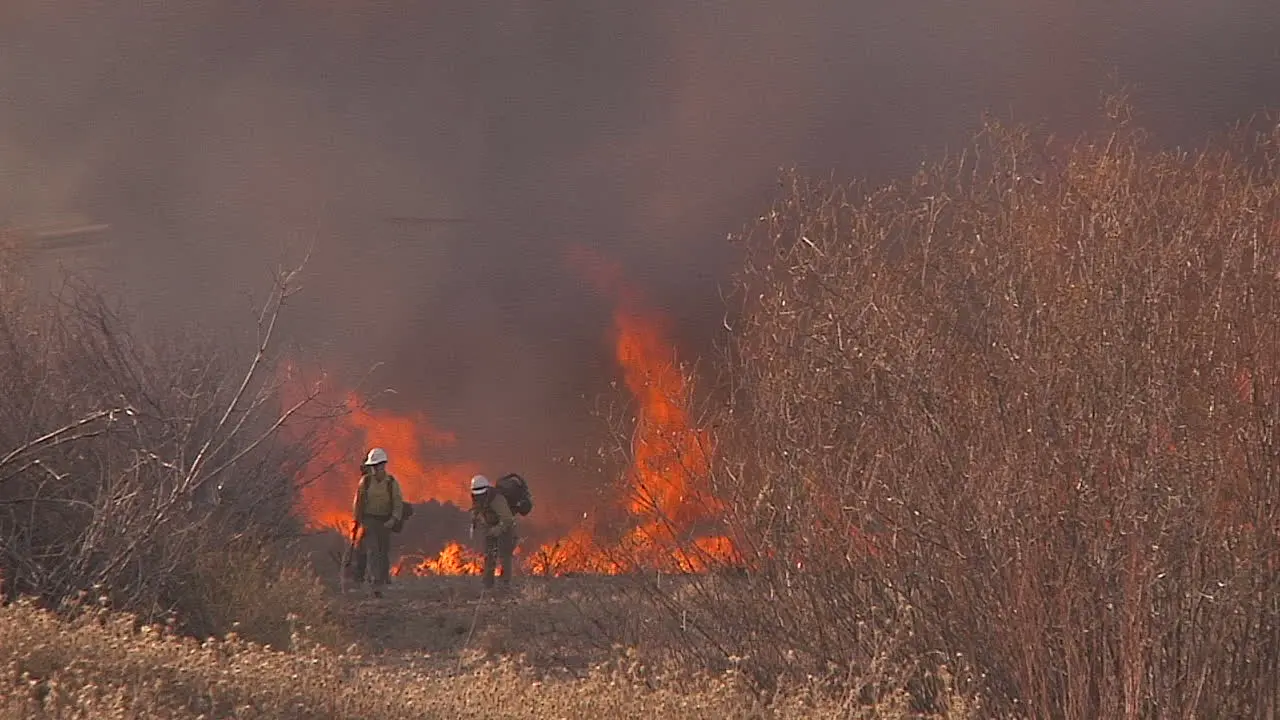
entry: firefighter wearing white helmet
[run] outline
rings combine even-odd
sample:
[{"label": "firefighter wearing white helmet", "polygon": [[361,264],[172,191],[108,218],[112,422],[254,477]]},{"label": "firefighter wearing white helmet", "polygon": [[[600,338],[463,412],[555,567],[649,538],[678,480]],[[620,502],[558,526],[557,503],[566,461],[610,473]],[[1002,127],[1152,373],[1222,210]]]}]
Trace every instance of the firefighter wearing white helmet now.
[{"label": "firefighter wearing white helmet", "polygon": [[390,550],[391,534],[403,519],[405,510],[401,488],[396,478],[387,472],[388,455],[384,449],[376,447],[369,451],[362,465],[362,472],[353,503],[353,518],[357,528],[361,530],[357,547],[355,575],[357,582],[363,581],[367,566],[375,597],[381,597],[382,589],[390,582]]},{"label": "firefighter wearing white helmet", "polygon": [[472,499],[472,532],[479,528],[484,532],[484,547],[483,586],[487,589],[493,587],[496,565],[501,564],[501,577],[504,586],[509,589],[514,571],[513,556],[517,541],[514,515],[504,495],[483,475],[475,475],[470,484]]}]

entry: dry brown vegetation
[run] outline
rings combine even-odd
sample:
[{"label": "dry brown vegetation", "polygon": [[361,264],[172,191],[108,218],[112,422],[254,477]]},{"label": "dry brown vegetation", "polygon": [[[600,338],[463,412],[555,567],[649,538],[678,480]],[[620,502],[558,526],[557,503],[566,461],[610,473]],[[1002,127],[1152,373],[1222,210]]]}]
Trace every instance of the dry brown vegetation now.
[{"label": "dry brown vegetation", "polygon": [[[1071,144],[991,122],[968,150],[895,186],[841,186],[788,176],[780,199],[743,239],[745,258],[723,351],[700,391],[716,450],[708,481],[725,506],[719,528],[741,549],[744,566],[702,576],[525,578],[516,598],[479,597],[474,578],[402,578],[383,601],[338,593],[279,554],[289,498],[265,517],[234,501],[236,523],[166,514],[125,531],[104,530],[102,522],[140,509],[131,492],[172,497],[161,459],[190,457],[190,440],[78,420],[102,409],[139,408],[138,389],[172,387],[204,364],[158,359],[111,367],[171,368],[163,383],[69,385],[104,356],[91,322],[44,351],[71,369],[59,370],[15,340],[27,331],[8,321],[6,399],[27,424],[1,438],[20,451],[0,464],[0,517],[6,576],[63,603],[55,614],[21,601],[0,608],[1,717],[584,717],[971,717],[1088,718],[1272,717],[1280,710],[1280,392],[1280,126],[1253,124],[1195,154],[1155,150],[1116,100],[1103,130]],[[280,474],[306,457],[307,445],[282,444],[251,467]],[[131,616],[107,611],[87,589],[96,582]],[[149,532],[145,555],[128,554],[130,532]],[[71,470],[96,482],[89,493],[64,479]],[[207,410],[154,412],[155,417],[212,417]],[[206,531],[201,542],[180,541],[187,526]],[[71,397],[33,415],[37,399]],[[142,580],[110,567],[156,569]],[[49,457],[57,481],[33,459]],[[628,435],[621,462],[635,459]]]},{"label": "dry brown vegetation", "polygon": [[688,649],[708,661],[727,652],[752,658],[745,670],[764,689],[781,678],[826,674],[845,683],[911,685],[927,693],[935,669],[950,666],[991,713],[1046,718],[1272,717],[1280,708],[1280,387],[1280,132],[1273,120],[1243,128],[1198,154],[1154,151],[1117,100],[1107,130],[1069,145],[992,123],[969,150],[894,187],[840,187],[793,178],[749,239],[738,314],[727,345],[722,402],[711,413],[719,447],[716,487],[731,504],[727,522],[754,569],[734,592],[708,588],[694,619],[707,640]]},{"label": "dry brown vegetation", "polygon": [[[613,647],[578,610],[578,603],[607,600],[609,579],[555,580],[551,587],[532,580],[518,599],[475,605],[474,578],[413,578],[383,601],[346,600],[340,608],[361,642],[335,649],[312,640],[312,629],[295,617],[289,645],[277,651],[232,634],[228,639],[197,641],[163,625],[142,625],[132,617],[90,604],[60,617],[22,601],[0,609],[0,670],[7,695],[0,699],[0,718],[256,718],[383,718],[393,715],[418,718],[576,718],[598,713],[620,718],[772,718],[842,717],[840,706],[803,687],[765,708],[735,671],[714,675],[644,658],[636,647]],[[879,717],[903,717],[905,699],[888,697],[879,707]],[[614,599],[618,605],[631,602],[626,594]]]}]

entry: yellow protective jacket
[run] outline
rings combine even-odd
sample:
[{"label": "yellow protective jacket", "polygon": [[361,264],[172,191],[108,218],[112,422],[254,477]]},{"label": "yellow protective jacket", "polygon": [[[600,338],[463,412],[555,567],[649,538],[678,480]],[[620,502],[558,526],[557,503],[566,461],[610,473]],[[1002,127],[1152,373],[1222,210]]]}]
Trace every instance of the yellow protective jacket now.
[{"label": "yellow protective jacket", "polygon": [[365,515],[388,517],[399,521],[403,513],[403,496],[398,482],[391,474],[386,474],[385,480],[378,480],[376,474],[370,473],[362,476],[357,489],[353,505],[353,514],[357,522]]},{"label": "yellow protective jacket", "polygon": [[473,500],[472,511],[472,526],[485,528],[487,537],[496,537],[514,530],[515,518],[504,495],[496,490],[489,490],[487,499],[479,499]]}]

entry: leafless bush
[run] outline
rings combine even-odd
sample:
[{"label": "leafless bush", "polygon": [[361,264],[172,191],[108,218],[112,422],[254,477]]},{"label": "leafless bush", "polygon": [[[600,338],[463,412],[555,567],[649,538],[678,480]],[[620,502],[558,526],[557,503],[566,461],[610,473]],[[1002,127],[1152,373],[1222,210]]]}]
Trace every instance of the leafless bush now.
[{"label": "leafless bush", "polygon": [[33,593],[53,602],[92,586],[108,590],[117,604],[146,614],[164,611],[190,595],[190,581],[198,576],[197,559],[238,544],[293,534],[295,479],[311,454],[305,433],[284,441],[279,430],[299,412],[318,403],[316,393],[306,393],[282,406],[281,382],[272,345],[279,314],[294,290],[295,272],[281,272],[258,321],[257,338],[247,364],[240,366],[211,339],[179,337],[145,343],[127,318],[89,285],[71,280],[52,302],[43,302],[14,290],[0,300],[0,474],[0,568],[8,593]]},{"label": "leafless bush", "polygon": [[943,664],[963,669],[994,711],[1038,717],[1259,717],[1276,712],[1280,689],[1280,530],[1277,431],[1280,414],[1280,130],[1247,127],[1195,154],[1152,150],[1121,100],[1108,104],[1109,128],[1070,144],[991,122],[967,151],[898,185],[840,187],[789,176],[782,197],[750,236],[725,359],[725,402],[712,419],[718,447],[714,477],[735,541],[746,556],[745,592],[715,592],[713,602],[686,606],[715,644],[750,657],[758,678],[820,674],[892,660],[920,681]]}]

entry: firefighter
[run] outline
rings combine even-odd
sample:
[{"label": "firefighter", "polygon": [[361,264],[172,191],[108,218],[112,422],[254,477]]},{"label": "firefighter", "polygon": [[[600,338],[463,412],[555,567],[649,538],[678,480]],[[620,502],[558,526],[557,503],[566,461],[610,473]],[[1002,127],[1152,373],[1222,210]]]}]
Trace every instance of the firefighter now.
[{"label": "firefighter", "polygon": [[374,597],[382,597],[382,590],[390,583],[390,545],[392,530],[403,516],[404,506],[401,489],[397,480],[386,471],[388,456],[383,448],[372,448],[362,466],[362,473],[353,504],[353,519],[361,531],[356,552],[355,578],[358,583],[364,580],[368,568]]},{"label": "firefighter", "polygon": [[484,533],[483,587],[490,590],[494,585],[495,566],[500,562],[502,571],[501,576],[504,587],[510,588],[514,569],[513,555],[517,542],[517,536],[514,515],[504,495],[484,475],[475,475],[471,481],[472,509],[471,530],[481,529]]}]

